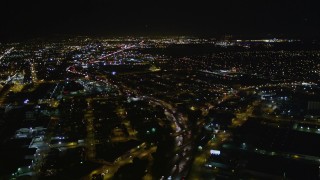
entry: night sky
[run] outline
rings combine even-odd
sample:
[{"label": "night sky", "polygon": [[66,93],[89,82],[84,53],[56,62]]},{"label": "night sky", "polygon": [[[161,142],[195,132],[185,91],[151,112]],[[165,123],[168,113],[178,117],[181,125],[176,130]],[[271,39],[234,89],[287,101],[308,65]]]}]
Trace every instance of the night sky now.
[{"label": "night sky", "polygon": [[41,1],[29,0],[3,0],[0,5],[1,11],[1,21],[0,32],[1,38],[10,38],[36,36],[48,36],[54,34],[73,34],[96,35],[179,35],[212,36],[229,34],[246,36],[251,37],[263,35],[310,37],[318,37],[320,30],[320,11],[318,6],[316,0],[312,1],[303,0],[299,1],[295,0],[216,0],[208,1],[197,0],[189,1],[153,1],[95,0],[45,0]]}]

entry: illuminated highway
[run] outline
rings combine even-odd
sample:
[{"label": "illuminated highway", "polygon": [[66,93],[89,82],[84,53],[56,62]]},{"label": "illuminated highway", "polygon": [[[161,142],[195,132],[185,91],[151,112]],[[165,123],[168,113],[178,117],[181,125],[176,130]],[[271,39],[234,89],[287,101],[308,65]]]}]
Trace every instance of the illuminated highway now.
[{"label": "illuminated highway", "polygon": [[[138,99],[150,101],[149,102],[154,105],[158,105],[164,108],[166,117],[172,122],[171,128],[176,132],[171,136],[175,136],[176,152],[179,154],[183,152],[191,152],[192,147],[190,143],[191,143],[191,136],[190,132],[186,131],[187,129],[186,120],[183,116],[176,114],[176,110],[170,104],[158,99],[142,95],[137,97]],[[190,155],[180,155],[176,158],[172,159],[172,167],[173,171],[167,176],[174,176],[175,178],[179,178],[187,174],[187,170],[186,168],[190,166],[191,160],[192,159]],[[138,95],[137,91],[130,88],[124,85],[121,85],[121,89],[118,85],[111,85],[119,88],[121,92],[125,92],[127,94],[134,94]],[[83,76],[87,76],[89,75],[75,70],[74,67],[72,71],[72,65],[65,70],[68,72]],[[106,55],[109,56],[119,53],[123,52],[123,51],[134,47],[136,46],[129,46],[113,53]],[[106,83],[111,86],[110,82],[107,78],[103,80],[101,79],[95,79],[101,82]],[[186,132],[190,134],[186,136],[181,135]],[[173,170],[178,167],[178,170]],[[93,142],[93,139],[89,141]],[[93,152],[93,150],[89,152]],[[104,176],[107,177],[109,176]]]},{"label": "illuminated highway", "polygon": [[0,56],[0,61],[7,55],[8,55],[16,48],[13,47],[7,50],[1,55]]}]

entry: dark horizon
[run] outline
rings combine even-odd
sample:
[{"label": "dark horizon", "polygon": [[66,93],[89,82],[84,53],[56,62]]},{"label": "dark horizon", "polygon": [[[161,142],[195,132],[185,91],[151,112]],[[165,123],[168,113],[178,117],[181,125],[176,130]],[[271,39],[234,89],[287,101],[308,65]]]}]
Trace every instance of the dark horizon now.
[{"label": "dark horizon", "polygon": [[177,2],[173,3],[162,1],[162,3],[137,1],[138,2],[109,2],[105,0],[98,0],[90,1],[86,0],[65,2],[59,1],[38,2],[34,0],[25,2],[11,1],[6,0],[2,5],[1,18],[3,25],[0,31],[2,40],[22,39],[40,37],[50,37],[57,34],[61,35],[116,36],[151,36],[182,35],[214,37],[220,37],[226,35],[233,35],[237,37],[245,37],[249,38],[260,37],[319,38],[320,24],[320,14],[314,1],[284,1],[280,2],[272,1],[261,1],[245,0],[240,2],[232,0],[209,3],[207,2]]}]

